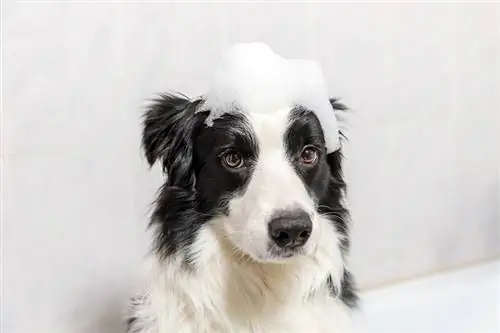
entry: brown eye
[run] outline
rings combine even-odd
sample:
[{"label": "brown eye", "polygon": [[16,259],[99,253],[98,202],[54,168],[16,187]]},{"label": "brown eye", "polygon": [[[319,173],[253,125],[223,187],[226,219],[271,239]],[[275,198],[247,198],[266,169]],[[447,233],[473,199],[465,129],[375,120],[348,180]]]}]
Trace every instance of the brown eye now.
[{"label": "brown eye", "polygon": [[318,160],[318,152],[315,148],[306,146],[301,152],[300,161],[303,164],[310,165],[314,165]]},{"label": "brown eye", "polygon": [[223,156],[223,161],[225,165],[229,168],[235,169],[240,168],[244,165],[242,156],[239,153],[235,152],[229,152]]}]

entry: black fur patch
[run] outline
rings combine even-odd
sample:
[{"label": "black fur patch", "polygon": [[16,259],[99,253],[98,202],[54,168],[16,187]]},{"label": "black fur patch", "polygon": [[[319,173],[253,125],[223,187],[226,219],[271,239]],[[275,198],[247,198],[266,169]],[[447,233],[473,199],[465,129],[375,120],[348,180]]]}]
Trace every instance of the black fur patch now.
[{"label": "black fur patch", "polygon": [[[314,113],[304,107],[298,106],[292,112],[290,117],[291,121],[291,125],[285,137],[286,144],[289,157],[297,172],[301,176],[304,183],[312,196],[316,198],[318,202],[318,212],[329,217],[338,232],[343,236],[343,240],[341,244],[343,251],[347,252],[349,247],[348,236],[348,225],[349,215],[347,209],[342,205],[342,201],[346,188],[346,184],[343,177],[342,170],[342,155],[340,150],[327,154],[327,150],[325,146],[324,134],[318,118]],[[311,145],[317,147],[320,154],[319,161],[313,168],[301,168],[296,161],[296,157],[304,145]],[[331,105],[339,106],[337,102]]]},{"label": "black fur patch", "polygon": [[[160,160],[167,177],[165,184],[160,188],[155,201],[150,225],[155,228],[156,234],[155,249],[158,255],[163,258],[183,250],[185,263],[190,263],[192,254],[190,249],[200,228],[212,218],[221,214],[227,214],[227,198],[235,193],[243,190],[248,182],[253,168],[253,163],[257,158],[258,146],[245,117],[237,114],[227,114],[214,121],[214,125],[207,127],[204,123],[208,112],[195,112],[201,100],[192,102],[182,95],[161,95],[148,109],[144,116],[142,146],[150,166]],[[248,164],[247,168],[231,171],[221,167],[221,154],[230,149],[234,149],[243,154]]]},{"label": "black fur patch", "polygon": [[[341,242],[341,250],[344,256],[348,253],[350,245],[349,240],[349,222],[350,218],[348,210],[342,205],[342,200],[346,192],[346,185],[342,171],[342,154],[340,149],[327,155],[323,130],[317,117],[312,111],[297,105],[290,115],[291,125],[285,136],[285,140],[289,158],[312,196],[318,200],[318,212],[329,218],[335,228],[342,237]],[[344,303],[351,308],[356,306],[358,299],[356,293],[354,280],[350,272],[346,270],[342,279],[340,291],[335,289],[331,276],[327,277],[327,284],[332,295],[339,296]],[[311,145],[317,148],[320,153],[319,162],[312,168],[301,168],[296,161],[296,157],[304,145]],[[348,109],[335,99],[330,99],[332,108],[337,111],[344,111]]]},{"label": "black fur patch", "polygon": [[[137,317],[137,312],[138,314],[140,308],[146,306],[147,298],[145,295],[138,295],[131,298],[129,305],[128,314],[125,320],[125,332],[130,333],[139,333],[141,332],[146,328],[142,326],[147,324],[147,322],[140,322],[145,319]],[[150,318],[151,321],[155,319]]]},{"label": "black fur patch", "polygon": [[354,279],[351,273],[347,270],[345,270],[344,275],[342,280],[340,298],[345,304],[351,308],[358,308],[359,299],[357,294],[357,290]]}]

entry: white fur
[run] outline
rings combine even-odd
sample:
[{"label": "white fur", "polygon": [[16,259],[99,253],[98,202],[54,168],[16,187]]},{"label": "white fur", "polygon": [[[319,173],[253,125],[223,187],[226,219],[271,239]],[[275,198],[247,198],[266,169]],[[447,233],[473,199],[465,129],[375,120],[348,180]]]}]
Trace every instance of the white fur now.
[{"label": "white fur", "polygon": [[[215,218],[202,228],[190,250],[194,257],[195,268],[191,270],[182,267],[182,257],[172,256],[162,261],[154,256],[150,275],[149,288],[145,296],[145,301],[136,314],[139,318],[131,332],[150,333],[328,333],[343,332],[347,322],[349,310],[339,299],[332,297],[326,284],[327,277],[331,275],[335,283],[339,285],[344,269],[343,259],[339,247],[339,236],[329,220],[315,212],[313,200],[309,196],[301,180],[286,157],[283,136],[288,125],[289,109],[282,109],[273,113],[249,115],[250,123],[258,138],[260,150],[256,168],[244,194],[231,200],[229,216]],[[300,207],[312,215],[313,230],[303,255],[281,262],[276,262],[267,254],[268,234],[267,227],[269,219],[275,210]]]},{"label": "white fur", "polygon": [[[200,234],[194,248],[199,251],[200,266],[196,271],[186,272],[176,257],[164,262],[155,262],[152,271],[151,289],[148,294],[148,300],[141,311],[141,322],[136,323],[137,327],[142,327],[141,333],[168,333],[172,332],[201,333],[328,333],[342,332],[347,322],[349,310],[338,300],[329,296],[327,288],[323,284],[329,271],[338,276],[342,270],[342,264],[338,261],[339,267],[332,267],[337,259],[328,246],[326,238],[322,243],[326,246],[321,247],[314,256],[301,258],[290,264],[261,264],[241,256],[219,241],[217,234],[211,227],[206,227]],[[316,295],[309,298],[310,294],[315,291]]]}]

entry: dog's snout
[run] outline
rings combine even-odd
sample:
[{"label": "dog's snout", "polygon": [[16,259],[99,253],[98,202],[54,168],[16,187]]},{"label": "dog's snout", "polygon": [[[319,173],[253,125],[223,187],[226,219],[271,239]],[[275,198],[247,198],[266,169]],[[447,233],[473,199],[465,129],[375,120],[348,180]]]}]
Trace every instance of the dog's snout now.
[{"label": "dog's snout", "polygon": [[310,236],[312,231],[312,222],[309,214],[303,211],[296,211],[283,214],[272,219],[269,224],[269,233],[270,237],[275,243],[275,244],[281,248],[297,248],[302,246],[306,243]]}]

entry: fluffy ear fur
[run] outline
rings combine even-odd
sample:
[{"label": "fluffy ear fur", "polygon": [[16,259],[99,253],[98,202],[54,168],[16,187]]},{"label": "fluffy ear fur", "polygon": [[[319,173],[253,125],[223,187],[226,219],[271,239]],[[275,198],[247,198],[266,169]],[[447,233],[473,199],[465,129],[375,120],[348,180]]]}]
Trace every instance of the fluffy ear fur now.
[{"label": "fluffy ear fur", "polygon": [[[345,191],[345,184],[342,173],[342,154],[341,149],[327,155],[327,161],[330,167],[333,176],[340,190]],[[332,107],[336,117],[339,124],[339,133],[341,142],[347,140],[346,133],[345,135],[346,127],[346,115],[348,108],[344,104],[340,103],[337,98],[331,98],[330,103]]]},{"label": "fluffy ear fur", "polygon": [[193,135],[197,128],[198,121],[195,115],[195,105],[186,97],[182,95],[164,94],[152,101],[154,102],[148,107],[144,115],[143,122],[142,147],[148,162],[152,166],[158,161],[162,163],[163,170],[167,175],[167,185],[185,188],[193,188],[195,184],[195,176],[192,169],[193,153]]},{"label": "fluffy ear fur", "polygon": [[330,98],[330,103],[332,107],[336,117],[339,124],[339,132],[341,139],[346,140],[347,140],[346,134],[347,120],[347,111],[350,109],[339,101],[339,99],[335,98]]},{"label": "fluffy ear fur", "polygon": [[142,145],[148,163],[152,166],[157,162],[161,162],[163,170],[167,175],[167,180],[158,193],[152,214],[150,226],[155,228],[156,240],[154,247],[160,258],[164,258],[181,249],[187,250],[184,259],[187,263],[189,245],[193,242],[197,230],[204,220],[197,214],[196,186],[196,178],[193,165],[194,151],[194,138],[204,120],[204,114],[195,114],[197,104],[201,101],[191,101],[183,95],[164,94],[153,101],[144,114],[143,124]]},{"label": "fluffy ear fur", "polygon": [[[342,161],[343,159],[342,150],[341,148],[325,156],[332,176],[332,182],[335,186],[329,187],[329,198],[336,198],[335,203],[342,202],[339,198],[345,197],[347,192],[347,187],[342,170]],[[327,205],[329,207],[327,213],[337,216],[339,220],[335,220],[337,229],[341,235],[345,236],[341,241],[342,250],[346,253],[349,249],[349,238],[347,237],[349,225],[349,213],[346,207],[342,204],[339,206],[334,207]],[[338,122],[339,122],[339,133],[341,142],[347,140],[345,135],[346,121],[346,113],[348,109],[344,104],[340,103],[338,99],[331,97],[330,102]]]}]

